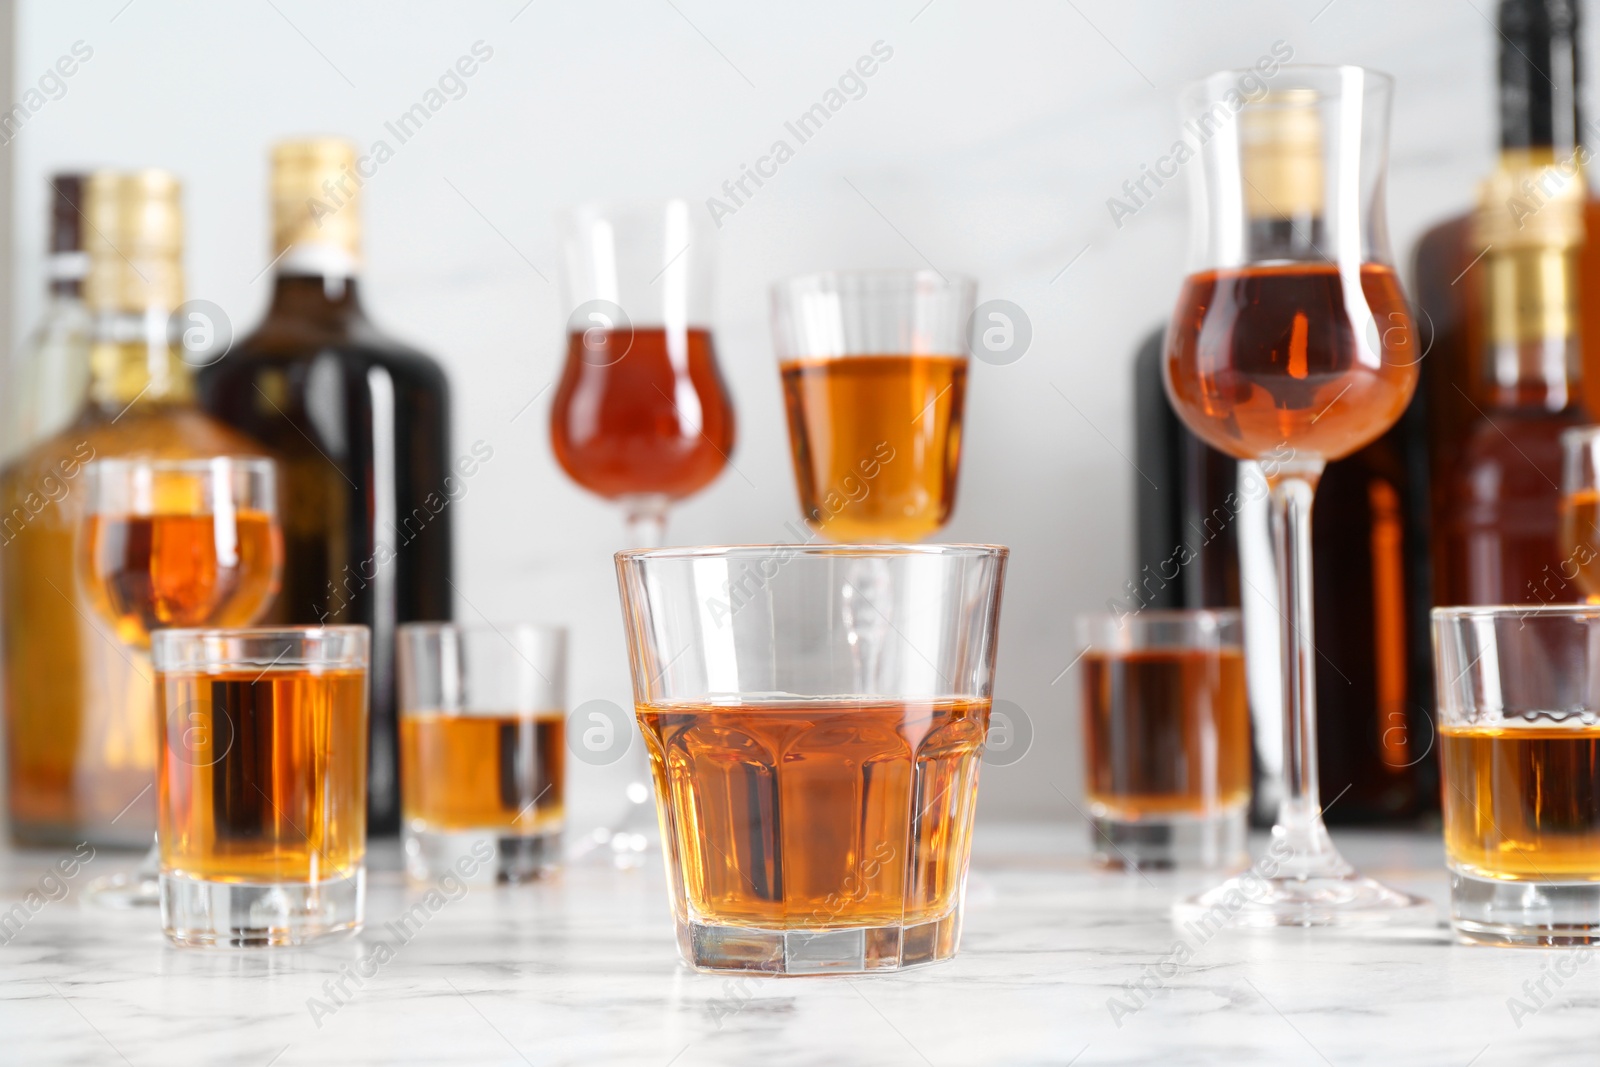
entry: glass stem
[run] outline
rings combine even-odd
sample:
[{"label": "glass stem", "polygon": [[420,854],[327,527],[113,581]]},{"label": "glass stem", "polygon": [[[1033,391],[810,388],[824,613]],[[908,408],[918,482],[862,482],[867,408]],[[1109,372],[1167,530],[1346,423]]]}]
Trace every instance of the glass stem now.
[{"label": "glass stem", "polygon": [[671,500],[666,495],[642,494],[622,498],[627,528],[629,547],[642,549],[662,547],[664,543],[667,515]]},{"label": "glass stem", "polygon": [[1270,479],[1272,539],[1278,584],[1283,707],[1284,787],[1273,837],[1289,846],[1293,855],[1281,865],[1282,878],[1337,877],[1349,870],[1333,846],[1323,822],[1319,794],[1315,700],[1315,651],[1313,627],[1311,516],[1314,491],[1324,465],[1319,461],[1281,472]]}]

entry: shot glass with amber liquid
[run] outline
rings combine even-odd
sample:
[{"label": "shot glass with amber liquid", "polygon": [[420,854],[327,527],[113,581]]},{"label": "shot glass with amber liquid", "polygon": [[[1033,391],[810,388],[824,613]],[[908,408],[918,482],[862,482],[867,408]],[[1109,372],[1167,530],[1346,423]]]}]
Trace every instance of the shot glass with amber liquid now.
[{"label": "shot glass with amber liquid", "polygon": [[400,627],[398,649],[402,823],[407,872],[418,881],[430,881],[447,871],[473,871],[472,880],[519,883],[550,871],[559,863],[564,820],[566,631],[562,628],[520,624],[474,626],[416,622]]},{"label": "shot glass with amber liquid", "polygon": [[151,634],[160,743],[158,758],[158,831],[161,916],[166,935],[177,944],[238,947],[299,944],[325,935],[358,930],[364,920],[369,634],[365,625],[245,629],[162,629]]},{"label": "shot glass with amber liquid", "polygon": [[1086,790],[1095,858],[1102,866],[1121,868],[1243,867],[1246,859],[1247,811],[1251,792],[1250,731],[1239,614],[1235,611],[1187,610],[1087,616],[1078,621],[1084,649],[1081,665]]},{"label": "shot glass with amber liquid", "polygon": [[1487,944],[1537,946],[1600,945],[1600,607],[1576,604],[1435,608],[1432,615],[1439,708],[1445,855],[1450,870],[1452,926],[1463,940]]}]

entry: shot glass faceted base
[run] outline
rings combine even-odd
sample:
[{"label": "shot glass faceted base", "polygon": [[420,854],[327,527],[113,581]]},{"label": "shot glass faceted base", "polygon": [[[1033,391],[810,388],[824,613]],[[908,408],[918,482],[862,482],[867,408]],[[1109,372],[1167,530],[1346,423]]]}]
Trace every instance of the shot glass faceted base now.
[{"label": "shot glass faceted base", "polygon": [[301,944],[327,936],[359,930],[364,920],[365,870],[359,867],[353,875],[314,883],[261,883],[209,881],[165,873],[160,876],[162,925],[167,936],[176,944],[188,946],[227,947],[253,947]]},{"label": "shot glass faceted base", "polygon": [[943,918],[915,924],[827,929],[769,929],[690,922],[677,928],[684,961],[704,972],[785,975],[850,975],[895,971],[948,960],[955,955],[960,935],[959,906]]},{"label": "shot glass faceted base", "polygon": [[1090,830],[1096,864],[1109,869],[1141,870],[1211,869],[1223,871],[1242,869],[1248,863],[1246,810],[1242,808],[1210,815],[1130,819],[1095,812],[1090,815]]},{"label": "shot glass faceted base", "polygon": [[557,829],[534,835],[505,835],[497,828],[449,832],[422,830],[407,827],[403,838],[407,872],[414,881],[433,881],[449,871],[471,884],[513,884],[527,882],[549,874],[560,864],[562,853],[561,831]]},{"label": "shot glass faceted base", "polygon": [[1459,871],[1451,871],[1451,925],[1463,941],[1500,946],[1549,947],[1600,945],[1600,883],[1533,883],[1481,878]]},{"label": "shot glass faceted base", "polygon": [[1211,933],[1223,928],[1263,929],[1289,926],[1308,927],[1365,927],[1389,925],[1415,925],[1433,919],[1433,904],[1351,871],[1343,875],[1261,877],[1249,872],[1232,878],[1209,890],[1180,901],[1173,909],[1173,918],[1181,924],[1193,924]]}]

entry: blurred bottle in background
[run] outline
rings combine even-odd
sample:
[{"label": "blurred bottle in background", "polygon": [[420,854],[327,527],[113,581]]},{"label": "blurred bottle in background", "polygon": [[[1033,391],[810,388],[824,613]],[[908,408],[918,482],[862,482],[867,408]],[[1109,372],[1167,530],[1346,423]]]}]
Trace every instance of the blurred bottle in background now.
[{"label": "blurred bottle in background", "polygon": [[153,792],[156,738],[148,653],[122,645],[100,625],[76,578],[74,547],[83,467],[92,458],[125,455],[165,457],[262,454],[259,445],[205,416],[195,407],[193,376],[170,327],[172,313],[184,302],[180,184],[166,171],[148,170],[129,173],[95,173],[85,184],[83,210],[89,262],[82,293],[93,323],[87,394],[68,426],[26,450],[0,472],[0,630],[3,634],[4,687],[11,831],[18,843],[147,846],[155,825]]},{"label": "blurred bottle in background", "polygon": [[78,173],[58,173],[50,179],[50,218],[46,272],[48,292],[42,317],[11,365],[5,423],[0,435],[0,462],[7,461],[41,439],[62,429],[82,410],[88,387],[92,322],[83,298],[83,283],[88,271],[88,255],[84,243],[83,199],[86,176]]},{"label": "blurred bottle in background", "polygon": [[1595,248],[1585,240],[1585,216],[1598,217],[1584,178],[1578,107],[1579,82],[1578,13],[1574,0],[1504,0],[1499,7],[1500,160],[1494,173],[1482,184],[1476,210],[1443,222],[1421,238],[1414,269],[1420,308],[1434,325],[1435,340],[1422,368],[1432,486],[1433,603],[1447,606],[1575,601],[1582,596],[1563,560],[1559,531],[1562,431],[1589,420],[1581,394],[1582,308],[1600,314],[1600,271],[1592,270]]},{"label": "blurred bottle in background", "polygon": [[258,328],[200,376],[206,410],[271,446],[280,464],[285,562],[278,602],[265,621],[275,623],[361,623],[372,629],[368,832],[393,836],[400,826],[395,676],[396,627],[402,622],[450,620],[452,612],[452,509],[448,506],[492,449],[482,444],[450,466],[447,379],[433,359],[386,337],[367,319],[359,299],[361,181],[354,148],[343,139],[321,138],[280,142],[272,152],[272,226],[276,278],[268,313]]}]

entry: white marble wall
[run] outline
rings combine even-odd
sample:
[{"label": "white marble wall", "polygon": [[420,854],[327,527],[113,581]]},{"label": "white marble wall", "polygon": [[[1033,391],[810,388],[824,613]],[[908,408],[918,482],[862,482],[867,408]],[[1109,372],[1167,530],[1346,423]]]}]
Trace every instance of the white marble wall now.
[{"label": "white marble wall", "polygon": [[[610,552],[621,543],[620,517],[562,477],[547,447],[548,391],[514,425],[508,420],[556,375],[563,320],[554,288],[554,211],[592,196],[714,195],[878,40],[894,49],[861,98],[851,102],[724,226],[717,320],[722,361],[741,413],[736,468],[675,516],[673,539],[682,543],[778,540],[797,511],[766,317],[766,284],[781,275],[825,267],[934,265],[977,275],[983,298],[1004,297],[1024,306],[1035,329],[1032,351],[1014,366],[975,366],[960,503],[947,538],[1008,543],[1014,551],[997,693],[1025,708],[1037,729],[1029,757],[986,774],[984,814],[1074,817],[1060,793],[1078,796],[1075,674],[1053,681],[1072,658],[1071,618],[1104,603],[1133,572],[1129,359],[1136,340],[1166,315],[1184,267],[1186,197],[1175,183],[1118,230],[1105,201],[1172,142],[1175,87],[1214,69],[1251,63],[1282,39],[1301,61],[1366,63],[1398,77],[1391,222],[1403,258],[1428,222],[1465,204],[1493,153],[1492,0],[1082,0],[823,2],[782,6],[694,0],[569,5],[543,0],[208,4],[114,0],[67,4],[20,0],[16,94],[80,39],[95,50],[60,98],[44,105],[6,150],[15,169],[19,329],[38,309],[45,173],[68,164],[166,165],[188,180],[190,293],[222,304],[241,328],[257,319],[267,295],[266,145],[273,137],[336,131],[367,145],[479,39],[494,49],[493,58],[367,186],[370,307],[395,332],[440,355],[454,379],[457,445],[489,439],[497,452],[460,506],[459,585],[471,604],[498,619],[564,620],[575,630],[572,699],[629,700]],[[604,815],[609,777],[578,767],[574,793],[579,821]]]}]

